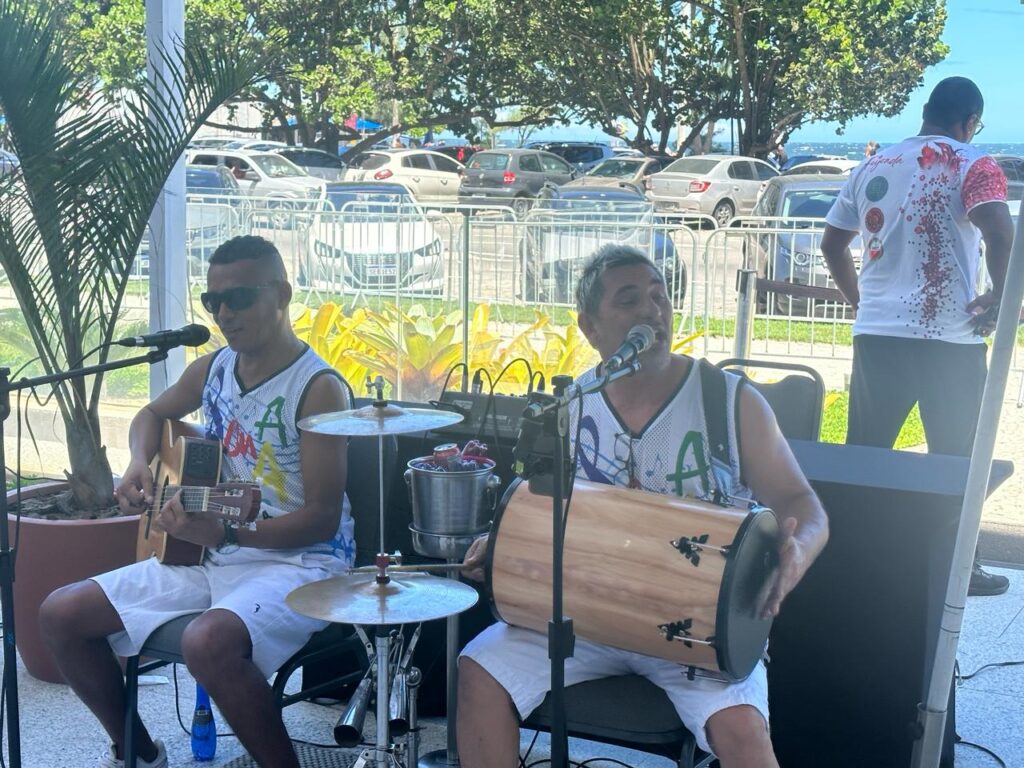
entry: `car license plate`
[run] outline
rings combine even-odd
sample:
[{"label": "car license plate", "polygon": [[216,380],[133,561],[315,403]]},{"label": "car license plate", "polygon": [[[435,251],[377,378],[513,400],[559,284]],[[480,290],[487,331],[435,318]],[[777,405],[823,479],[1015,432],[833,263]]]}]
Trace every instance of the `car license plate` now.
[{"label": "car license plate", "polygon": [[367,274],[372,277],[397,277],[397,266],[369,266],[367,269]]},{"label": "car license plate", "polygon": [[486,196],[484,193],[474,193],[473,192],[472,197],[478,198],[482,198]]}]

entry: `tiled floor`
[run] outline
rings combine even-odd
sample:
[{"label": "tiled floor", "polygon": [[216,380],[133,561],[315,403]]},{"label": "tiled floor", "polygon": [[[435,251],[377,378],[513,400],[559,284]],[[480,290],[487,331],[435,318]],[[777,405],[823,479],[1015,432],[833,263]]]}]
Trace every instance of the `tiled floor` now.
[{"label": "tiled floor", "polygon": [[[22,764],[27,768],[77,768],[94,765],[105,740],[89,714],[65,686],[42,683],[32,678],[19,666],[19,699],[21,711]],[[1024,766],[1024,665],[1013,667],[988,669],[959,687],[957,697],[958,730],[963,739],[981,744],[999,754],[1007,766]],[[966,674],[987,663],[1024,659],[1024,570],[992,569],[1011,578],[1011,588],[1005,596],[969,599],[958,654],[961,671]],[[171,766],[192,765],[188,738],[175,721],[175,690],[171,681],[144,686],[140,692],[140,711],[155,734],[166,742]],[[304,703],[286,709],[287,726],[295,738],[328,743],[340,709]],[[602,756],[611,757],[637,768],[668,768],[670,761],[593,743],[573,742],[571,751],[574,761]],[[956,768],[990,768],[998,765],[990,756],[961,744],[956,751]],[[223,738],[218,745],[217,758],[207,766],[223,766],[243,753],[234,738]],[[425,729],[425,750],[444,745],[443,723],[430,720]],[[181,681],[181,708],[184,716],[189,719],[195,687],[183,672],[178,674]],[[539,759],[548,755],[548,741],[542,734],[530,758]],[[594,768],[605,768],[613,763],[597,762]],[[524,747],[529,743],[529,734],[524,734]]]}]

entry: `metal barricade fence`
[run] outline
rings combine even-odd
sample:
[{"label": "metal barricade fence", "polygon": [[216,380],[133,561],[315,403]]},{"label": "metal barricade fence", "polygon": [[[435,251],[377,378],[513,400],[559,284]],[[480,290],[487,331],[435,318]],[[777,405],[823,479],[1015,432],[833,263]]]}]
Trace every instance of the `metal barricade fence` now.
[{"label": "metal barricade fence", "polygon": [[[758,280],[756,315],[752,336],[751,353],[774,356],[847,359],[852,356],[851,335],[852,311],[835,287],[820,252],[822,220],[769,217],[735,217],[727,227],[716,230],[706,240],[703,260],[707,274],[706,315],[708,324],[707,345],[708,352],[730,352],[736,335],[737,297],[736,275],[739,269],[754,270]],[[855,262],[860,263],[859,237],[851,247]]]},{"label": "metal barricade fence", "polygon": [[[665,216],[645,209],[633,212],[532,210],[520,218],[503,205],[426,204],[396,205],[348,203],[338,210],[325,201],[286,208],[280,200],[246,198],[244,204],[233,209],[227,236],[244,233],[260,234],[274,241],[282,253],[299,300],[313,307],[332,300],[347,308],[397,306],[438,317],[456,312],[461,316],[462,360],[471,356],[470,322],[477,305],[488,304],[488,322],[493,332],[507,341],[525,332],[542,317],[554,328],[572,322],[575,287],[584,258],[606,242],[633,245],[648,254],[666,273],[678,318],[677,336],[704,333],[694,352],[703,355],[732,354],[737,330],[737,270],[755,269],[760,284],[750,351],[755,356],[831,359],[840,364],[852,358],[851,313],[836,291],[820,254],[821,220],[737,217],[726,228],[716,228],[710,217]],[[210,243],[204,226],[190,237],[190,282],[204,283],[208,257],[217,243]],[[190,199],[190,221],[211,222],[223,205]],[[545,345],[544,332],[536,331],[533,343],[539,350]]]}]

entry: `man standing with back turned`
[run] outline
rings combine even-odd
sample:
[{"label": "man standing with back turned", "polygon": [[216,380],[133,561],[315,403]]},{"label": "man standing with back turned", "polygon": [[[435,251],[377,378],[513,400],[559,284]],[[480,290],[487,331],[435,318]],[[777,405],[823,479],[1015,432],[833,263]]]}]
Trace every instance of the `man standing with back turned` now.
[{"label": "man standing with back turned", "polygon": [[[970,456],[987,370],[985,337],[994,329],[1014,232],[1006,202],[1007,179],[992,158],[969,144],[982,130],[983,97],[975,84],[964,77],[950,77],[937,84],[924,108],[920,134],[878,152],[855,169],[828,215],[821,249],[836,284],[856,311],[847,443],[891,448],[910,410],[918,402],[930,453]],[[970,583],[970,595],[995,595],[1007,591],[1008,579],[983,571],[976,560]],[[981,239],[992,288],[979,296],[976,291]],[[859,278],[847,246],[859,232],[865,246]]]}]

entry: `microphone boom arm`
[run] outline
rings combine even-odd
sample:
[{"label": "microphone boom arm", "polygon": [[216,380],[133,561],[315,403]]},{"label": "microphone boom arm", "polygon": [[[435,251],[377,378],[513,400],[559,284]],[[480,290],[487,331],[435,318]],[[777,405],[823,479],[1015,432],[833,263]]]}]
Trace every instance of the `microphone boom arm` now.
[{"label": "microphone boom arm", "polygon": [[523,414],[523,418],[538,418],[553,410],[569,405],[573,400],[590,393],[602,390],[614,381],[633,375],[641,369],[641,364],[639,360],[634,360],[615,370],[602,373],[587,384],[581,385],[575,382],[569,385],[561,395],[551,396],[543,402],[535,402],[528,405]]}]

